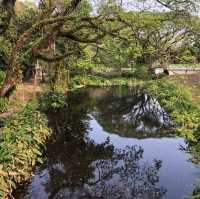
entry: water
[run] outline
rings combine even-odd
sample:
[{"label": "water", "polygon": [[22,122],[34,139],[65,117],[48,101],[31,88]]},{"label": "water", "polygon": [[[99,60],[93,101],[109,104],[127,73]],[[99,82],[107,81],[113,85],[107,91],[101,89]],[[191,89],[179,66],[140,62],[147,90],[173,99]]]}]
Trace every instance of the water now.
[{"label": "water", "polygon": [[191,156],[182,149],[187,147],[185,140],[174,135],[173,130],[174,125],[169,116],[156,100],[152,98],[139,89],[116,87],[108,88],[90,88],[68,94],[67,107],[54,113],[49,113],[49,120],[54,133],[47,146],[46,156],[47,160],[45,164],[36,168],[35,175],[27,185],[17,191],[16,198],[33,199],[61,198],[72,199],[178,199],[189,198],[194,190],[200,176],[200,166],[193,164],[190,160]]}]

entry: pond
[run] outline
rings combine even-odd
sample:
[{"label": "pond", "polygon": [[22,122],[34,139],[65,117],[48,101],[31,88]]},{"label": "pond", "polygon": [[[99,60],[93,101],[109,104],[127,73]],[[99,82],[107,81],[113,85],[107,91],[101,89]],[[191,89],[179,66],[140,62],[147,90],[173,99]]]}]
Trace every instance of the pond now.
[{"label": "pond", "polygon": [[177,199],[190,198],[200,178],[200,167],[191,162],[191,155],[185,151],[187,144],[183,138],[175,136],[173,129],[175,125],[169,116],[156,100],[145,93],[142,89],[123,87],[108,87],[104,88],[89,88],[69,93],[67,97],[67,103],[66,107],[55,112],[48,113],[50,126],[52,127],[54,134],[47,144],[46,157],[46,163],[35,169],[35,174],[27,185],[17,191],[16,198],[21,199],[43,199],[52,198],[57,199],[61,198],[72,199]]}]

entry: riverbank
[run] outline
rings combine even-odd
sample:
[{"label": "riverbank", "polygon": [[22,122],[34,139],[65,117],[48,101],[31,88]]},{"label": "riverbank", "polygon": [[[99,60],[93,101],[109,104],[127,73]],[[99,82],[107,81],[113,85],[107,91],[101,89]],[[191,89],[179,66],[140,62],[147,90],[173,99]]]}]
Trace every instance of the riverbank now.
[{"label": "riverbank", "polygon": [[5,120],[4,125],[1,129],[0,140],[0,189],[0,198],[6,198],[12,194],[12,190],[15,189],[17,184],[24,182],[29,179],[32,174],[32,171],[36,164],[43,161],[43,156],[42,151],[44,150],[46,141],[51,134],[51,131],[48,127],[48,122],[46,116],[38,111],[36,103],[28,103],[26,107],[22,111],[15,113],[9,118]]},{"label": "riverbank", "polygon": [[94,75],[78,75],[72,78],[72,88],[79,88],[89,86],[133,86],[141,84],[141,86],[144,82],[143,80],[139,80],[135,78],[131,77],[120,77],[122,76],[114,77],[106,77]]},{"label": "riverbank", "polygon": [[20,111],[25,107],[30,100],[35,100],[40,93],[42,93],[43,89],[44,89],[42,84],[35,85],[31,83],[27,82],[20,83],[22,84],[17,85],[16,89],[10,97],[9,100],[6,98],[0,98],[0,119],[3,118],[7,118],[11,116],[11,115]]},{"label": "riverbank", "polygon": [[194,158],[193,161],[200,162],[199,153],[200,155],[200,142],[199,144],[200,136],[199,130],[200,128],[200,110],[199,105],[194,99],[191,90],[185,86],[173,81],[164,79],[166,80],[151,81],[146,83],[147,90],[156,98],[164,109],[170,114],[172,118],[177,124],[176,131],[177,135],[184,137],[189,142],[190,150]]}]

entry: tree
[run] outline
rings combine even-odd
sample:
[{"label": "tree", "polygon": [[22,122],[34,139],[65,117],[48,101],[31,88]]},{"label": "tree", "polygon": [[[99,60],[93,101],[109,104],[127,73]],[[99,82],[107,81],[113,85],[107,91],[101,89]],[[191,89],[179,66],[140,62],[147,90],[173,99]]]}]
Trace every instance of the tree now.
[{"label": "tree", "polygon": [[[84,15],[81,4],[81,0],[72,0],[67,2],[65,1],[40,1],[39,7],[40,9],[35,11],[35,17],[31,24],[30,22],[27,27],[24,27],[23,31],[13,39],[13,35],[11,34],[9,40],[12,46],[10,54],[8,58],[8,64],[6,70],[6,78],[4,83],[0,90],[0,96],[4,96],[8,93],[11,88],[21,81],[22,77],[22,66],[21,62],[24,56],[28,56],[34,59],[34,60],[38,58],[43,59],[46,61],[57,61],[67,57],[72,54],[69,52],[65,52],[65,54],[60,55],[60,54],[48,57],[45,51],[59,38],[65,38],[71,41],[75,41],[81,43],[93,43],[105,36],[106,34],[117,35],[117,31],[113,28],[108,28],[102,23],[106,21],[111,21],[115,20],[114,18],[106,15],[102,16],[94,16]],[[6,11],[7,15],[8,16],[1,32],[5,35],[5,31],[10,31],[11,19],[17,16],[10,14],[11,6],[6,5],[6,8],[3,1],[1,8]]]},{"label": "tree", "polygon": [[17,0],[1,0],[0,3],[0,20],[1,18],[0,23],[0,34],[6,33],[4,32],[6,31],[8,27],[12,16],[13,16],[14,12],[14,8],[16,1]]},{"label": "tree", "polygon": [[180,45],[184,45],[185,39],[186,41],[191,33],[189,22],[190,18],[187,18],[188,14],[184,13],[181,15],[177,15],[176,12],[159,13],[145,12],[140,15],[141,20],[137,24],[132,27],[133,31],[132,32],[134,39],[138,40],[142,49],[142,56],[143,62],[147,64],[152,67],[156,64],[162,64],[170,62],[170,51],[180,46]]},{"label": "tree", "polygon": [[[66,52],[63,54],[55,54],[50,56],[46,53],[48,48],[60,38],[65,38],[70,41],[74,41],[80,43],[96,43],[107,35],[124,39],[124,38],[121,34],[125,28],[133,29],[133,26],[127,20],[123,20],[117,12],[110,13],[105,11],[98,15],[93,15],[83,14],[86,10],[88,13],[88,8],[85,10],[84,0],[58,0],[54,1],[50,0],[40,0],[39,4],[39,8],[35,10],[33,20],[30,17],[30,23],[24,23],[26,24],[21,31],[17,35],[15,34],[16,26],[15,22],[16,16],[14,13],[15,0],[0,0],[0,35],[8,42],[10,47],[8,56],[4,62],[6,65],[6,78],[3,85],[0,89],[0,96],[2,97],[6,96],[13,87],[22,80],[22,69],[24,57],[29,57],[34,61],[39,58],[51,62],[61,60],[68,57],[73,52]],[[193,5],[193,2],[188,0],[186,1],[178,0],[180,1],[162,0],[163,1],[157,0],[160,4],[172,9],[178,8],[183,9],[187,2]],[[116,11],[120,11],[120,9],[116,9]],[[114,1],[111,2],[113,5]]]}]

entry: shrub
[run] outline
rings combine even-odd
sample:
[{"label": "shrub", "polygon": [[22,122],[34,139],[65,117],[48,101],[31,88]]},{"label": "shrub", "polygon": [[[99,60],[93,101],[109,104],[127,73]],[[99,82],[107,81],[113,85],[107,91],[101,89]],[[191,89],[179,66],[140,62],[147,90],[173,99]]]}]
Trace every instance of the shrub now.
[{"label": "shrub", "polygon": [[46,140],[49,136],[51,132],[47,125],[48,123],[46,116],[35,110],[33,106],[28,105],[22,112],[15,114],[5,122],[4,126],[1,130],[0,137],[0,199],[11,194],[12,190],[15,188],[16,184],[22,182],[26,180],[30,177],[32,169],[36,164],[38,162],[42,162],[42,154],[41,152],[44,146]]},{"label": "shrub", "polygon": [[180,63],[186,64],[189,63],[195,63],[196,61],[196,57],[191,55],[183,55],[180,59]]},{"label": "shrub", "polygon": [[42,110],[55,109],[64,107],[66,104],[66,99],[65,101],[66,96],[65,96],[64,92],[58,91],[49,91],[45,93],[39,98],[39,105]]},{"label": "shrub", "polygon": [[147,80],[151,78],[151,73],[150,75],[149,69],[147,65],[143,65],[140,64],[136,65],[135,66],[135,70],[133,76],[134,74],[135,78],[145,80]]}]

